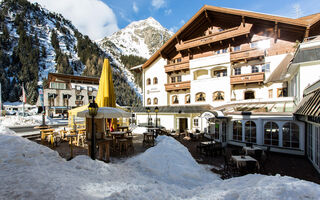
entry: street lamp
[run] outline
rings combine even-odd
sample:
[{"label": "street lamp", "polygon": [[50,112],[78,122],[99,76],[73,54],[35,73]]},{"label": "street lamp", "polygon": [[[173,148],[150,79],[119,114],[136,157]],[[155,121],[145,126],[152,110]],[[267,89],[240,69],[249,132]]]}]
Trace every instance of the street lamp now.
[{"label": "street lamp", "polygon": [[98,105],[95,102],[93,97],[93,99],[91,103],[90,103],[88,107],[89,111],[89,114],[92,118],[92,125],[91,142],[91,157],[94,161],[95,159],[95,133],[94,122],[94,118],[97,114],[98,109]]},{"label": "street lamp", "polygon": [[146,110],[148,114],[148,127],[150,124],[150,120],[149,116],[150,112],[150,107],[146,107]]},{"label": "street lamp", "polygon": [[158,127],[157,118],[157,114],[159,111],[159,109],[156,105],[154,112],[155,110],[156,116],[156,129]]}]

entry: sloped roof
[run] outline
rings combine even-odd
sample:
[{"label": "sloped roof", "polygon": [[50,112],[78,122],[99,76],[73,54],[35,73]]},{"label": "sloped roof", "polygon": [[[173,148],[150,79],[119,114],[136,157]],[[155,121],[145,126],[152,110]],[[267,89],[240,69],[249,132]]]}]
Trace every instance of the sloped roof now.
[{"label": "sloped roof", "polygon": [[[216,7],[214,6],[204,5],[200,10],[173,35],[166,43],[147,60],[142,66],[143,70],[148,67],[160,56],[163,55],[164,50],[170,48],[172,49],[178,41],[178,39],[184,31],[185,32],[188,28],[194,28],[197,19],[199,21],[200,16],[204,16],[202,15],[208,16],[208,12],[223,15],[227,15],[234,18],[240,19],[243,17],[249,20],[260,20],[261,22],[265,21],[266,22],[273,23],[278,22],[276,23],[286,24],[295,27],[299,27],[302,31],[314,24],[320,20],[320,15],[315,14],[315,15],[304,17],[306,18],[295,19],[284,17],[276,16],[265,14],[260,13],[241,10],[226,8]],[[203,17],[201,18],[207,18]]]},{"label": "sloped roof", "polygon": [[306,95],[301,101],[294,112],[294,114],[301,115],[316,117],[320,117],[320,88],[319,88],[315,90]]},{"label": "sloped roof", "polygon": [[305,62],[312,61],[320,60],[320,47],[316,47],[318,48],[306,49],[299,49],[292,63],[294,64],[299,63]]},{"label": "sloped roof", "polygon": [[281,81],[283,80],[285,75],[287,71],[288,65],[289,65],[291,60],[292,60],[293,56],[292,54],[287,54],[286,56],[273,72],[271,74],[266,82],[267,83],[272,82],[276,82]]},{"label": "sloped roof", "polygon": [[[201,113],[213,109],[213,107],[209,105],[193,105],[191,106],[159,106],[159,113]],[[146,107],[134,107],[133,110],[133,112],[143,113],[147,113]],[[151,113],[154,113],[154,109],[155,108],[151,107]]]}]

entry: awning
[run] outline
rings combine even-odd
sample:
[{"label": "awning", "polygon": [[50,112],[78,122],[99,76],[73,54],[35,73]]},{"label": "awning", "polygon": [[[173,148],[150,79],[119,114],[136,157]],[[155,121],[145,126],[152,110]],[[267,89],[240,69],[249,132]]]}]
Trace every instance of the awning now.
[{"label": "awning", "polygon": [[318,89],[306,95],[301,101],[294,112],[294,114],[299,115],[309,116],[314,117],[320,117],[320,88],[318,88]]}]

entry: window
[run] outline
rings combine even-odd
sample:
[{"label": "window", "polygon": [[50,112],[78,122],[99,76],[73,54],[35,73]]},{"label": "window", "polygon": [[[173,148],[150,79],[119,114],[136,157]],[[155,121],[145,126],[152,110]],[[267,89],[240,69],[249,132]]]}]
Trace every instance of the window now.
[{"label": "window", "polygon": [[173,95],[175,96],[172,96],[172,104],[179,104],[178,96],[177,95]]},{"label": "window", "polygon": [[205,93],[201,92],[200,92],[196,94],[196,98],[195,98],[197,102],[202,102],[207,100],[205,99],[206,97]]},{"label": "window", "polygon": [[250,99],[255,99],[255,96],[253,91],[246,91],[244,94],[244,98],[245,100]]},{"label": "window", "polygon": [[277,97],[287,97],[287,88],[278,88],[277,91]]},{"label": "window", "polygon": [[190,104],[190,94],[187,94],[185,97],[185,104]]},{"label": "window", "polygon": [[259,68],[257,66],[253,65],[252,67],[251,65],[251,73],[254,73],[259,72]]},{"label": "window", "polygon": [[216,54],[220,54],[221,52],[221,50],[218,50],[217,49]]},{"label": "window", "polygon": [[269,98],[273,98],[273,89],[269,89],[268,92],[268,96]]},{"label": "window", "polygon": [[219,131],[220,127],[219,129],[220,125],[219,123],[216,123],[214,124],[215,126],[214,139],[219,140],[220,139],[219,136]]},{"label": "window", "polygon": [[271,64],[267,63],[263,65],[262,66],[262,72],[270,72],[270,65]]},{"label": "window", "polygon": [[181,62],[183,60],[181,58],[177,58],[177,63]]},{"label": "window", "polygon": [[149,97],[147,100],[147,105],[151,105],[151,99]]},{"label": "window", "polygon": [[247,121],[245,124],[245,141],[248,142],[252,143],[256,143],[256,126],[255,122],[251,121]]},{"label": "window", "polygon": [[234,74],[236,75],[240,75],[241,73],[241,68],[239,67],[234,69]]},{"label": "window", "polygon": [[224,30],[223,28],[219,28],[218,31],[221,32]]},{"label": "window", "polygon": [[157,77],[154,77],[153,80],[153,84],[158,84],[158,80]]},{"label": "window", "polygon": [[313,141],[312,128],[312,124],[309,124],[308,122],[307,127],[307,137],[306,135],[307,141],[307,155],[309,158],[309,159],[313,161]]},{"label": "window", "polygon": [[227,69],[222,69],[224,70],[215,70],[214,73],[214,77],[223,77],[227,76]]},{"label": "window", "polygon": [[319,127],[315,127],[315,159],[314,157],[316,165],[319,167],[320,165],[320,129]]},{"label": "window", "polygon": [[156,105],[158,105],[158,98],[154,98],[153,100],[153,104]]},{"label": "window", "polygon": [[181,82],[181,76],[177,76],[176,78],[177,80],[175,81],[180,82]]},{"label": "window", "polygon": [[147,85],[151,85],[151,79],[149,77],[147,80]]},{"label": "window", "polygon": [[242,122],[238,120],[239,121],[234,121],[233,124],[233,140],[240,141],[242,141]]},{"label": "window", "polygon": [[287,122],[283,127],[283,146],[286,147],[295,148],[299,148],[299,126],[296,124],[292,122]]},{"label": "window", "polygon": [[48,95],[49,107],[54,107],[55,105],[54,104],[54,100],[57,95],[52,93],[49,93]]},{"label": "window", "polygon": [[279,142],[279,129],[278,125],[274,122],[267,122],[264,126],[264,144],[269,145],[278,146]]},{"label": "window", "polygon": [[54,82],[50,82],[50,88],[55,89],[66,89],[66,83]]},{"label": "window", "polygon": [[224,48],[226,49],[222,49],[222,53],[227,53],[228,52],[228,48]]},{"label": "window", "polygon": [[198,119],[194,119],[193,121],[193,125],[196,127],[200,126],[199,125],[199,120]]},{"label": "window", "polygon": [[171,83],[175,83],[176,82],[176,78],[175,77],[171,77]]},{"label": "window", "polygon": [[223,101],[224,99],[224,92],[222,91],[217,91],[213,93],[213,101]]},{"label": "window", "polygon": [[233,51],[240,51],[240,45],[233,47]]},{"label": "window", "polygon": [[69,98],[72,96],[68,94],[63,94],[63,106],[67,106],[68,108],[69,104]]}]

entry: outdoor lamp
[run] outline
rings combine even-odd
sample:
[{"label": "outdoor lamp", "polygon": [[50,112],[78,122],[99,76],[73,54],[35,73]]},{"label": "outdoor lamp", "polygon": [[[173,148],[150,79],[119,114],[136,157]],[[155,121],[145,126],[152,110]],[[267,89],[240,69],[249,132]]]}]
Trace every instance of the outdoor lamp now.
[{"label": "outdoor lamp", "polygon": [[156,105],[155,110],[155,112],[158,113],[159,111],[159,109]]},{"label": "outdoor lamp", "polygon": [[97,115],[98,107],[99,106],[95,103],[94,98],[93,100],[89,105],[88,107],[89,111],[89,115],[93,117]]},{"label": "outdoor lamp", "polygon": [[146,110],[148,114],[148,127],[150,124],[150,120],[149,115],[150,111],[150,107],[146,107]]},{"label": "outdoor lamp", "polygon": [[95,135],[94,120],[94,116],[98,115],[97,114],[98,109],[98,105],[95,103],[94,99],[94,97],[92,101],[89,105],[88,107],[89,113],[89,115],[92,116],[92,130],[91,135],[92,133],[91,138],[91,157],[94,161],[95,159]]}]

